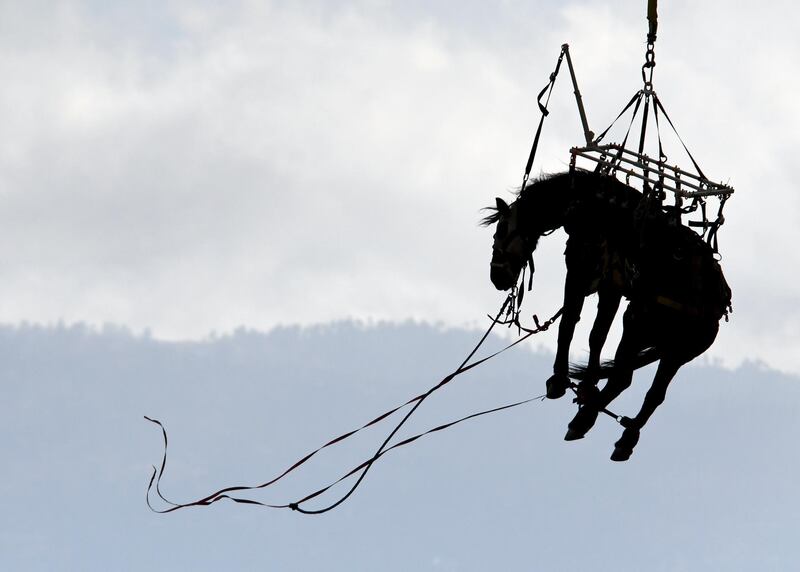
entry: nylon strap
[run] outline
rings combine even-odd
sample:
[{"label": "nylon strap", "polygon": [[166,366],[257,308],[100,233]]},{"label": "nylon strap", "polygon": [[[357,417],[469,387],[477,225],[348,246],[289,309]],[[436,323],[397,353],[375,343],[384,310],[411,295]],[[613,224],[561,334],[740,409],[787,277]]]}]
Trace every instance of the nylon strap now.
[{"label": "nylon strap", "polygon": [[608,132],[613,126],[627,111],[640,97],[644,93],[641,90],[635,94],[628,103],[609,126],[595,139],[594,143],[597,144],[603,139]]},{"label": "nylon strap", "polygon": [[666,162],[667,158],[663,151],[663,147],[660,132],[660,124],[659,119],[658,106],[654,105],[653,109],[654,119],[655,119],[657,136],[659,153],[659,162]]},{"label": "nylon strap", "polygon": [[[532,167],[538,147],[539,142],[544,120],[549,114],[548,108],[549,102],[561,64],[563,60],[565,52],[563,47],[558,59],[554,71],[551,73],[548,84],[541,90],[537,97],[537,102],[541,115],[526,165],[521,188],[525,189]],[[544,105],[542,99],[547,94]]]},{"label": "nylon strap", "polygon": [[639,155],[643,154],[646,136],[646,132],[649,112],[650,98],[650,94],[646,92],[644,98],[645,103],[643,113],[641,128],[640,138],[638,150]]},{"label": "nylon strap", "polygon": [[673,131],[678,138],[698,173],[702,178],[707,180],[707,178],[704,174],[675,127],[668,114],[661,103],[660,99],[654,94],[653,95],[654,102],[658,110],[659,108],[669,123]]},{"label": "nylon strap", "polygon": [[[403,440],[382,451],[379,455],[363,462],[328,485],[304,497],[298,501],[287,504],[271,504],[240,497],[234,497],[224,493],[210,499],[206,502],[197,504],[196,506],[205,506],[224,499],[230,500],[237,503],[276,509],[291,509],[304,514],[316,514],[316,512],[302,509],[299,505],[323,494],[341,482],[352,476],[389,452],[412,443],[428,435],[445,430],[461,423],[483,416],[518,407],[536,401],[542,401],[546,396],[541,395],[470,414],[455,420],[438,426]],[[175,509],[157,512],[170,512]],[[195,504],[190,504],[182,506],[195,506]],[[177,505],[176,508],[183,508]]]},{"label": "nylon strap", "polygon": [[642,100],[645,96],[644,91],[637,92],[635,101],[636,103],[628,128],[619,150],[617,152],[614,162],[615,164],[620,162],[623,152],[626,148],[631,129],[638,112]]},{"label": "nylon strap", "polygon": [[653,44],[656,42],[658,25],[657,4],[657,0],[648,0],[648,10],[647,17],[649,25],[649,31],[647,39],[649,43]]},{"label": "nylon strap", "polygon": [[[526,334],[503,348],[473,363],[468,363],[485,341],[496,324],[501,323],[500,319],[513,297],[509,296],[478,343],[458,368],[427,391],[384,413],[358,428],[343,434],[335,438],[301,458],[273,479],[259,485],[226,487],[195,501],[186,503],[175,503],[167,499],[161,494],[160,485],[166,466],[168,441],[166,430],[161,422],[148,416],[145,419],[161,427],[164,443],[164,451],[160,469],[153,467],[153,473],[147,488],[146,501],[149,508],[153,511],[162,514],[193,506],[206,506],[223,499],[228,499],[238,503],[251,504],[273,508],[289,508],[305,514],[320,514],[333,509],[346,500],[358,487],[375,461],[388,451],[401,445],[400,443],[387,448],[389,442],[426,398],[459,375],[476,367],[519,344],[534,334],[547,330],[561,314],[561,309],[546,323],[538,326],[538,320],[534,315],[537,330],[526,330]],[[377,423],[410,404],[415,405],[396,426],[371,458],[350,471],[334,483],[309,495],[298,501],[283,505],[272,505],[230,496],[228,493],[248,491],[267,488],[304,464],[320,451],[344,440],[364,429]],[[322,494],[339,482],[360,472],[360,477],[347,493],[334,503],[322,509],[310,510],[303,509],[299,505]],[[527,403],[538,398],[532,398],[522,402],[497,408],[469,416],[433,429],[414,438],[401,443],[405,445],[428,433],[442,430],[465,420]],[[149,500],[152,488],[161,499],[171,507],[159,510],[154,508]]]}]

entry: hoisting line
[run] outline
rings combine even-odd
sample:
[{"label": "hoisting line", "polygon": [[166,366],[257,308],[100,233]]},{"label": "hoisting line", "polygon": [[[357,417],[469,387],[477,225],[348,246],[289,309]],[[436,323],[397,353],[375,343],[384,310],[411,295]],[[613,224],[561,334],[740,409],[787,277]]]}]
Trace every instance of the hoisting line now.
[{"label": "hoisting line", "polygon": [[[153,466],[153,472],[147,488],[146,501],[149,508],[154,512],[163,514],[194,506],[206,506],[223,499],[275,509],[289,509],[305,514],[321,514],[337,507],[350,497],[361,484],[372,465],[387,452],[402,446],[407,445],[428,434],[440,431],[470,419],[519,406],[543,398],[539,396],[472,414],[421,433],[390,446],[389,442],[413,414],[425,399],[458,376],[480,365],[519,344],[531,336],[548,329],[561,315],[563,308],[558,310],[547,322],[539,324],[537,317],[533,317],[537,327],[533,329],[525,329],[525,335],[490,355],[472,363],[468,363],[483,344],[496,324],[503,323],[500,319],[508,306],[514,303],[513,291],[506,299],[497,315],[479,341],[457,369],[427,391],[384,413],[358,428],[345,433],[333,439],[301,458],[273,479],[259,485],[226,487],[195,501],[187,503],[175,503],[165,498],[161,492],[160,485],[166,466],[168,441],[166,431],[162,423],[156,419],[145,416],[145,419],[161,427],[164,443],[164,451],[160,468]],[[257,501],[230,496],[229,493],[264,489],[274,484],[304,464],[322,450],[334,445],[379,422],[401,409],[413,403],[412,408],[395,427],[370,459],[362,463],[332,483],[292,503],[275,505],[263,503]],[[360,472],[360,475],[349,491],[329,506],[318,509],[304,509],[300,505],[319,496],[340,482]],[[154,487],[159,499],[172,506],[160,510],[153,507],[150,501],[151,492]]]}]

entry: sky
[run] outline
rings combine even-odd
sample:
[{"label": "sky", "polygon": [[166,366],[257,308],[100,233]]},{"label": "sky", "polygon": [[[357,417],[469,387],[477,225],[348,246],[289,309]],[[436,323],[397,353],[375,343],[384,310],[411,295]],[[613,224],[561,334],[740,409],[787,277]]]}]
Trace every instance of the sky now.
[{"label": "sky", "polygon": [[[639,87],[646,28],[644,1],[466,2],[364,0],[306,2],[0,2],[0,226],[0,322],[116,324],[166,340],[195,340],[245,327],[264,330],[283,324],[315,324],[348,318],[369,322],[413,320],[480,328],[503,300],[487,280],[492,230],[478,227],[481,209],[518,186],[538,116],[534,97],[547,81],[562,43],[569,42],[592,129],[603,129]],[[795,29],[800,7],[786,1],[763,4],[715,1],[661,3],[654,86],[688,145],[709,177],[735,186],[720,236],[724,270],[733,290],[734,313],[707,357],[730,367],[755,359],[783,371],[800,373],[800,302],[796,286],[800,256],[793,154],[800,130],[795,98],[800,80],[791,73],[800,51]],[[535,172],[566,169],[569,148],[583,139],[566,73],[556,86]],[[565,235],[558,233],[543,241],[537,253],[537,279],[526,312],[548,315],[560,305]]]}]

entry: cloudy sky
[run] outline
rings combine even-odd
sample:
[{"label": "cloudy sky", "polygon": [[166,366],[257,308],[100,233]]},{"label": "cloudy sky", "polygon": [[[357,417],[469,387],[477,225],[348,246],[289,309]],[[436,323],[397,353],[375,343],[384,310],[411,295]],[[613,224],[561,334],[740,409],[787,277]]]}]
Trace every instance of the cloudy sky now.
[{"label": "cloudy sky", "polygon": [[[267,2],[0,2],[0,270],[0,322],[120,324],[165,339],[197,339],[243,326],[260,329],[291,323],[310,324],[345,318],[368,320],[423,320],[450,325],[481,325],[502,300],[488,281],[491,231],[477,226],[481,208],[518,184],[538,117],[534,98],[552,70],[560,45],[569,41],[592,129],[602,130],[639,86],[646,28],[644,0],[464,2],[367,0]],[[661,5],[655,88],[706,174],[736,187],[721,236],[724,268],[734,291],[734,313],[709,355],[731,366],[755,358],[785,371],[800,372],[800,301],[797,292],[800,235],[793,165],[800,120],[796,109],[799,6],[789,2],[712,2],[666,1]],[[582,139],[566,73],[556,86],[536,171],[566,169],[569,147]],[[536,291],[527,308],[544,316],[559,306],[564,235],[556,233],[540,246]]]}]

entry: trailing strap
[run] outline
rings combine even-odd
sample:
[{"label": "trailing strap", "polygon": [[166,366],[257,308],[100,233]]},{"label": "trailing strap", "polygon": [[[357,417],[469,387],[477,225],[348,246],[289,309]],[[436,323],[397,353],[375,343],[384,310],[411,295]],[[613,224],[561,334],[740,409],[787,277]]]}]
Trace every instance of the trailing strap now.
[{"label": "trailing strap", "polygon": [[[534,334],[547,330],[561,315],[561,309],[544,324],[540,324],[534,315],[537,329],[525,329],[526,333],[515,341],[484,358],[468,363],[485,341],[495,325],[503,323],[500,319],[509,304],[513,304],[513,294],[507,297],[500,310],[480,340],[458,368],[424,393],[410,399],[404,403],[381,414],[358,428],[339,435],[301,458],[275,477],[259,485],[247,486],[243,485],[226,487],[192,502],[176,503],[165,498],[160,489],[160,483],[166,468],[168,440],[166,430],[159,420],[145,416],[145,419],[159,426],[162,431],[164,450],[160,468],[154,467],[147,489],[146,502],[151,511],[163,514],[194,506],[207,506],[224,499],[243,504],[248,504],[277,509],[289,509],[305,514],[321,514],[337,507],[350,497],[361,484],[370,468],[377,460],[390,451],[409,444],[431,433],[438,432],[468,420],[526,404],[541,398],[540,396],[471,414],[451,422],[441,425],[392,445],[388,446],[390,441],[426,398],[458,376],[480,365],[519,344]],[[278,482],[304,464],[321,451],[343,441],[361,431],[382,421],[401,409],[413,404],[412,408],[395,427],[372,456],[330,484],[307,495],[297,501],[285,504],[270,504],[233,496],[229,494],[264,489]],[[335,502],[321,509],[305,509],[301,505],[323,494],[337,484],[357,474],[358,478],[351,488]],[[150,501],[153,488],[158,497],[170,506],[163,509],[156,509]]]}]

